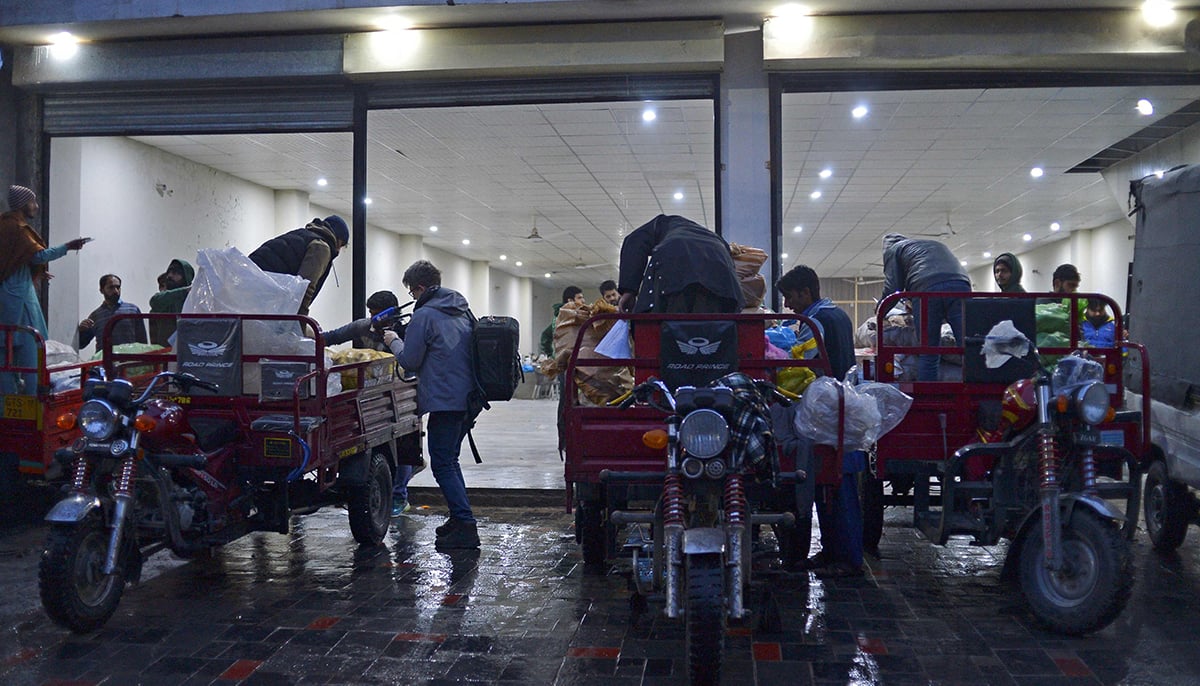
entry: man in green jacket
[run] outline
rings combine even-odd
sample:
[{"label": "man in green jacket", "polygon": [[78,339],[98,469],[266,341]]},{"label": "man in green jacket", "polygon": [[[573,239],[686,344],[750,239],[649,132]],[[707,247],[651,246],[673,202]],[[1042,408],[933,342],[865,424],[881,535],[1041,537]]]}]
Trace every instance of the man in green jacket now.
[{"label": "man in green jacket", "polygon": [[[184,303],[188,295],[195,273],[193,266],[185,260],[173,258],[166,271],[167,289],[158,292],[150,297],[150,313],[182,313]],[[170,346],[169,339],[176,329],[176,320],[163,318],[149,321],[151,343],[163,346]]]}]

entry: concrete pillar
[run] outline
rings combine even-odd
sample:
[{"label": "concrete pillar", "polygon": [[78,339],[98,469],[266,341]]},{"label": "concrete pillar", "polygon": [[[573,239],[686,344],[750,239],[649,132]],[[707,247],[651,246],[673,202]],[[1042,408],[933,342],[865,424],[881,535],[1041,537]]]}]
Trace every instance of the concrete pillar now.
[{"label": "concrete pillar", "polygon": [[[771,251],[771,213],[769,108],[770,102],[767,76],[763,68],[762,31],[726,34],[725,43],[725,61],[720,90],[721,184],[721,231],[727,241],[758,247]],[[764,273],[770,285],[772,279],[770,274]]]},{"label": "concrete pillar", "polygon": [[491,313],[492,307],[491,301],[492,297],[489,263],[483,260],[471,260],[470,265],[470,283],[469,292],[465,294],[473,312],[478,316]]},{"label": "concrete pillar", "polygon": [[310,213],[308,192],[297,190],[276,190],[274,194],[275,210],[275,230],[274,235],[279,235],[288,231],[305,226],[313,217]]},{"label": "concrete pillar", "polygon": [[1080,272],[1082,277],[1080,287],[1081,291],[1092,291],[1099,285],[1096,279],[1097,273],[1097,265],[1106,262],[1100,258],[1094,259],[1093,242],[1093,230],[1077,230],[1070,233],[1070,255],[1071,263],[1075,265]]},{"label": "concrete pillar", "polygon": [[515,316],[520,324],[521,353],[536,356],[540,333],[540,329],[535,328],[533,309],[533,292],[532,281],[528,276],[517,279],[518,296],[517,301],[519,309]]}]

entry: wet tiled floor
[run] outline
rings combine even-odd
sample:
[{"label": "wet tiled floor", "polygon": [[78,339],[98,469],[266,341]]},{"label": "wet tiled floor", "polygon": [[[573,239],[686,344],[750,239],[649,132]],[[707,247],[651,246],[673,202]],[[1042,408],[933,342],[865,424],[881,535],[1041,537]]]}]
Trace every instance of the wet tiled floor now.
[{"label": "wet tiled floor", "polygon": [[[646,684],[685,684],[683,625],[652,611],[631,623],[626,564],[617,564],[606,574],[585,574],[571,531],[572,517],[552,508],[480,508],[482,550],[442,553],[433,549],[433,527],[442,520],[431,508],[403,517],[383,547],[358,548],[347,535],[344,512],[331,510],[296,520],[294,533],[249,535],[204,559],[157,568],[156,576],[128,590],[114,618],[96,635],[76,636],[55,627],[38,610],[29,571],[37,556],[13,553],[34,544],[35,528],[8,532],[0,565],[25,599],[8,602],[0,648],[0,682],[8,684]],[[822,581],[803,573],[772,572],[764,554],[751,602],[761,608],[768,586],[782,611],[782,631],[767,632],[753,619],[726,632],[724,684],[1200,684],[1200,555],[1185,543],[1184,556],[1159,557],[1148,549],[1143,533],[1137,538],[1138,582],[1128,608],[1112,626],[1090,637],[1072,638],[1046,633],[1035,626],[1014,589],[999,578],[1003,551],[962,545],[934,548],[901,524],[898,512],[890,517],[881,552],[863,579]]]}]

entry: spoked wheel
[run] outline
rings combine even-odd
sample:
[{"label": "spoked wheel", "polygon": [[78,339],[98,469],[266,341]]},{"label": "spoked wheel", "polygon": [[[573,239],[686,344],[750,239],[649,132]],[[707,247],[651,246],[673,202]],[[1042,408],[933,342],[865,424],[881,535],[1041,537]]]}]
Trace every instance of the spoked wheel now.
[{"label": "spoked wheel", "polygon": [[1043,557],[1044,545],[1040,527],[1035,525],[1025,537],[1020,549],[1019,567],[1021,588],[1035,616],[1050,629],[1067,634],[1081,634],[1097,630],[1111,623],[1123,609],[1131,593],[1133,583],[1132,566],[1129,544],[1115,523],[1101,519],[1095,512],[1081,508],[1075,510],[1063,527],[1062,540],[1064,567],[1059,571],[1050,571],[1045,565]]},{"label": "spoked wheel", "polygon": [[351,485],[347,490],[347,505],[350,528],[354,538],[358,543],[366,545],[377,545],[383,541],[390,527],[392,484],[391,471],[385,457],[375,452],[370,459],[365,483]]},{"label": "spoked wheel", "polygon": [[577,541],[580,545],[585,566],[592,569],[598,569],[603,567],[605,554],[605,534],[603,522],[603,508],[600,502],[582,501],[576,504],[576,531]]},{"label": "spoked wheel", "polygon": [[1153,463],[1147,473],[1144,490],[1144,510],[1147,532],[1155,549],[1161,552],[1170,552],[1176,550],[1184,540],[1191,517],[1193,505],[1186,487],[1169,479],[1165,463],[1159,460]]},{"label": "spoked wheel", "polygon": [[103,569],[110,535],[97,515],[93,514],[77,524],[55,524],[51,530],[39,566],[39,590],[43,606],[48,616],[56,623],[78,633],[87,633],[99,628],[114,614],[124,590],[125,578],[119,574],[105,575]]},{"label": "spoked wheel", "polygon": [[697,685],[717,685],[720,681],[720,672],[726,623],[725,588],[722,560],[720,554],[688,555],[685,560],[686,607],[685,612],[686,629],[685,633],[690,683]]}]

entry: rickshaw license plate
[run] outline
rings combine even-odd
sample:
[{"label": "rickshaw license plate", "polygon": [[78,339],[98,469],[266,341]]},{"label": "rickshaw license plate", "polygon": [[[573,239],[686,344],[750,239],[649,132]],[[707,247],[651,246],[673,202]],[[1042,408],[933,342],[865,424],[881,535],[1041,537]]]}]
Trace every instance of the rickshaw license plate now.
[{"label": "rickshaw license plate", "polygon": [[1102,444],[1100,432],[1096,431],[1080,431],[1075,433],[1075,441],[1077,445],[1090,446],[1096,446]]},{"label": "rickshaw license plate", "polygon": [[7,419],[32,420],[36,420],[39,412],[39,404],[36,396],[20,395],[8,395],[2,397],[3,401],[3,417]]}]

